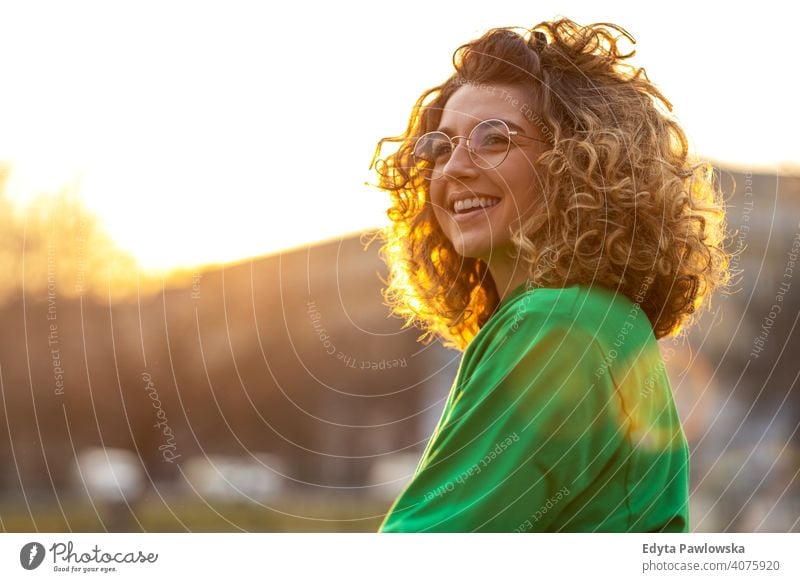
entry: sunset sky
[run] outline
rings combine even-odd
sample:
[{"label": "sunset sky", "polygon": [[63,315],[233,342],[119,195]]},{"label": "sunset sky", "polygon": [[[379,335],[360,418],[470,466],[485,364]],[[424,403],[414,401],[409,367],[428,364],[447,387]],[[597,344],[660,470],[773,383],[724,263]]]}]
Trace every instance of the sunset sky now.
[{"label": "sunset sky", "polygon": [[0,49],[3,77],[0,105],[0,160],[14,165],[8,192],[23,206],[41,192],[53,192],[67,184],[77,184],[87,207],[99,217],[115,241],[148,268],[161,269],[227,261],[265,254],[383,224],[386,200],[363,182],[374,179],[367,169],[378,138],[403,132],[415,97],[451,74],[452,50],[495,26],[530,26],[563,15],[582,23],[602,21],[620,24],[638,40],[636,61],[666,93],[700,156],[744,169],[797,172],[800,167],[800,118],[797,114],[796,40],[797,7],[776,2],[726,3],[715,9],[702,2],[671,2],[658,6],[640,2],[426,2],[384,4],[323,4],[248,2],[0,2]]}]

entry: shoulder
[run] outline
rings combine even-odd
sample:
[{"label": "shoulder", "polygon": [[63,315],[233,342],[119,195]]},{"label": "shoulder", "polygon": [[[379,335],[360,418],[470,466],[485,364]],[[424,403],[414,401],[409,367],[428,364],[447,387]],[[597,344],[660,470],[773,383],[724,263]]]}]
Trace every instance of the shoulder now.
[{"label": "shoulder", "polygon": [[482,365],[510,369],[519,367],[524,363],[537,362],[539,366],[559,367],[572,373],[598,379],[607,374],[619,378],[628,377],[631,366],[653,368],[660,359],[658,344],[646,313],[627,296],[599,286],[574,285],[566,288],[536,288],[526,289],[504,301],[466,350],[463,361],[464,371],[470,373]]},{"label": "shoulder", "polygon": [[531,289],[510,298],[493,316],[492,326],[479,342],[470,345],[461,366],[457,383],[461,397],[456,403],[464,409],[475,410],[485,417],[495,417],[499,414],[491,411],[504,411],[510,422],[536,423],[537,434],[553,434],[569,417],[576,432],[561,427],[561,433],[566,434],[575,441],[589,424],[598,422],[617,427],[624,416],[611,372],[605,373],[606,367],[612,360],[603,347],[609,335],[600,323],[605,312],[611,311],[613,321],[618,322],[625,312],[624,305],[617,306],[612,294],[598,293],[577,286],[563,289]]},{"label": "shoulder", "polygon": [[549,370],[560,373],[566,371],[565,362],[571,362],[571,368],[593,365],[602,360],[603,353],[592,329],[580,312],[585,291],[577,286],[566,288],[530,288],[516,293],[503,302],[475,339],[468,347],[462,363],[465,372],[469,373],[483,369],[490,369],[501,375],[509,374],[512,378],[518,374],[529,376],[535,367],[538,372]]},{"label": "shoulder", "polygon": [[490,321],[495,329],[495,336],[521,331],[524,337],[539,337],[544,333],[557,333],[583,338],[591,338],[604,353],[609,351],[624,338],[628,344],[642,344],[656,341],[647,314],[639,306],[624,294],[598,286],[575,285],[567,288],[535,288],[526,290],[505,303]]}]

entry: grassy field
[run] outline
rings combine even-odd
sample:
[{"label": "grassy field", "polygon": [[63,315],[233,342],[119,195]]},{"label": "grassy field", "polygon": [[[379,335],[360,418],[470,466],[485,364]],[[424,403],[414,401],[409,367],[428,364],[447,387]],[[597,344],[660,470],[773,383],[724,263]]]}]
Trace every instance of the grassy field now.
[{"label": "grassy field", "polygon": [[101,504],[78,500],[61,500],[61,504],[30,503],[30,511],[23,500],[0,502],[0,527],[6,532],[242,532],[372,532],[377,530],[390,504],[382,500],[332,497],[284,496],[259,503],[222,503],[198,498],[180,497],[160,499],[154,496],[139,501],[129,509],[125,504]]}]

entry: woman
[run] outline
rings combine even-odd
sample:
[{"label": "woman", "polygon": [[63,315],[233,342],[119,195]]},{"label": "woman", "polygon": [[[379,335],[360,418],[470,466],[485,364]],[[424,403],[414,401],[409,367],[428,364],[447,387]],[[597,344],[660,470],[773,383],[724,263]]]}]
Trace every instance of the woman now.
[{"label": "woman", "polygon": [[386,297],[396,312],[427,331],[421,339],[439,338],[464,353],[445,408],[412,479],[390,509],[380,532],[484,531],[495,532],[556,531],[688,531],[688,448],[656,340],[679,332],[714,289],[727,284],[729,256],[723,248],[724,208],[710,166],[691,162],[684,132],[669,114],[672,106],[641,70],[629,65],[617,42],[622,29],[610,24],[583,26],[563,19],[541,23],[521,35],[511,29],[495,29],[455,51],[453,76],[419,97],[404,135],[380,140],[374,162],[384,142],[399,142],[399,149],[379,164],[380,187],[389,192],[392,200],[382,253],[391,270]]}]

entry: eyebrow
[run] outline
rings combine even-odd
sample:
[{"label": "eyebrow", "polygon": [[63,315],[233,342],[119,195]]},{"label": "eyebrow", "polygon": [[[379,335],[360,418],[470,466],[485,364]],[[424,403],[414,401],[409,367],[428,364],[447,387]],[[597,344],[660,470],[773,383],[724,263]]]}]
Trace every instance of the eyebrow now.
[{"label": "eyebrow", "polygon": [[[509,120],[501,118],[490,118],[493,119],[499,119],[504,122],[508,125],[510,129],[518,131],[524,134],[525,130],[520,126],[513,122]],[[440,127],[435,130],[441,132],[451,135],[452,133],[452,129],[448,127]],[[481,122],[487,120],[482,120],[475,124],[476,125]]]}]

